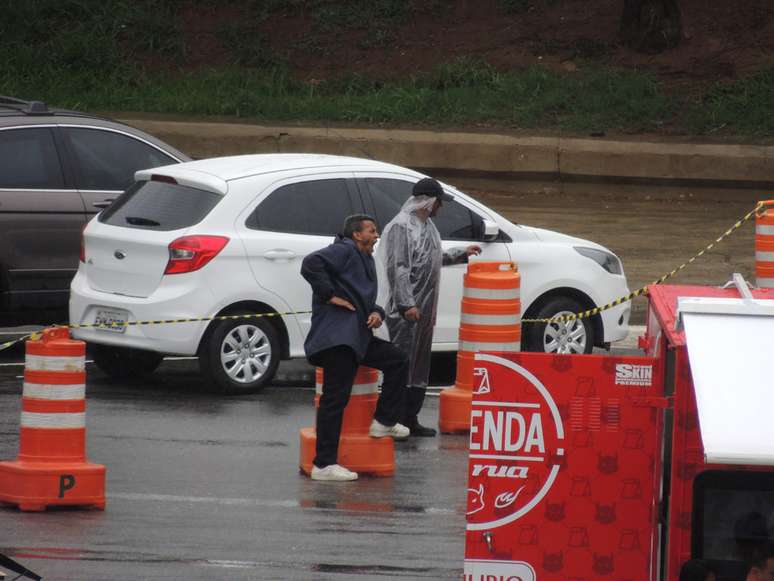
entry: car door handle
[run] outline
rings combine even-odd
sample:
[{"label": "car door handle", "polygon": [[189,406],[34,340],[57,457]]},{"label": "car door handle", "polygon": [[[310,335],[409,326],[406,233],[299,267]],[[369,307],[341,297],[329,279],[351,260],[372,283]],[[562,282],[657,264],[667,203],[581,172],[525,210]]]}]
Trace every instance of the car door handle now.
[{"label": "car door handle", "polygon": [[282,249],[272,249],[274,250],[269,250],[263,253],[263,257],[270,260],[289,260],[294,258],[298,255],[296,253],[290,250]]},{"label": "car door handle", "polygon": [[115,198],[110,198],[112,199],[105,199],[104,201],[100,202],[94,202],[92,205],[97,208],[103,209],[106,208],[111,205]]}]

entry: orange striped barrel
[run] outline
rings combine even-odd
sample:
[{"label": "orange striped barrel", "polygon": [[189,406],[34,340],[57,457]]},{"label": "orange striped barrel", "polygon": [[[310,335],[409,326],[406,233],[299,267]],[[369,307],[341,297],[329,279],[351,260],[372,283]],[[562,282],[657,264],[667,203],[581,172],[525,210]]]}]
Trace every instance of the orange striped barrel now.
[{"label": "orange striped barrel", "polygon": [[441,392],[439,410],[439,427],[443,433],[460,433],[469,431],[471,406],[474,378],[474,354],[481,351],[500,352],[519,352],[521,343],[521,322],[520,277],[515,264],[510,262],[474,262],[469,265],[464,281],[455,387]]},{"label": "orange striped barrel", "polygon": [[[353,385],[349,401],[345,409],[342,422],[342,434],[367,434],[375,411],[378,397],[379,371],[362,365],[358,370]],[[319,399],[322,394],[323,372],[322,368],[317,368],[315,373],[316,383],[315,408],[319,407]]]},{"label": "orange striped barrel", "polygon": [[19,456],[15,462],[0,462],[0,500],[18,505],[21,510],[39,511],[53,505],[79,505],[92,506],[102,509],[105,505],[105,466],[86,462],[85,342],[70,340],[68,328],[60,327],[44,330],[40,340],[27,340],[20,426]]},{"label": "orange striped barrel", "polygon": [[763,210],[759,212],[756,220],[755,253],[756,286],[763,288],[774,289],[774,200],[763,201]]},{"label": "orange striped barrel", "polygon": [[[377,370],[362,366],[357,369],[349,401],[344,411],[338,450],[338,463],[353,471],[379,476],[391,476],[395,470],[393,438],[373,438],[369,436],[369,429],[377,405],[380,374]],[[308,475],[311,473],[313,461],[316,454],[316,426],[300,429],[300,470]],[[322,369],[317,368],[315,375],[316,380],[315,409],[319,407],[324,377]]]},{"label": "orange striped barrel", "polygon": [[57,329],[55,333],[48,333],[41,341],[27,341],[22,403],[19,459],[25,461],[53,462],[60,461],[84,461],[86,456],[85,443],[85,414],[86,410],[85,393],[85,342],[70,340],[66,329]]}]

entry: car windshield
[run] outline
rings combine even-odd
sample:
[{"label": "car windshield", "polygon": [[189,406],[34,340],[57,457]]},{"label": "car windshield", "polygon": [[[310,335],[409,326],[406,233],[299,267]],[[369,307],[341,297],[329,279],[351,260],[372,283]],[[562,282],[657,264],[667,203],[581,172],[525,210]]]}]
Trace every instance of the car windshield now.
[{"label": "car windshield", "polygon": [[99,221],[106,224],[123,227],[167,231],[185,228],[198,223],[212,210],[222,197],[218,194],[186,186],[164,182],[150,181],[141,181],[134,184],[128,189],[112,204],[99,215]]}]

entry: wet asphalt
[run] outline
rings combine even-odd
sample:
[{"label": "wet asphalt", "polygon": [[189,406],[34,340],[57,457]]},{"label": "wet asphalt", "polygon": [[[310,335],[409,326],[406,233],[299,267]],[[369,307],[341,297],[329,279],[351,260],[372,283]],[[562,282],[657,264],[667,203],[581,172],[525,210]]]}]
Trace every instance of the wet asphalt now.
[{"label": "wet asphalt", "polygon": [[[106,511],[54,508],[41,513],[25,513],[12,506],[0,505],[0,554],[7,555],[48,580],[228,580],[460,579],[463,564],[468,441],[466,435],[445,435],[396,443],[396,475],[385,478],[364,477],[353,483],[318,483],[299,473],[299,428],[314,425],[313,369],[303,361],[282,362],[274,383],[259,394],[226,397],[213,392],[193,359],[167,359],[150,379],[136,383],[112,381],[92,364],[87,364],[87,459],[107,467]],[[0,353],[0,460],[15,460],[18,450],[24,351],[21,344]],[[437,426],[439,386],[454,383],[454,353],[434,356],[431,390],[421,416],[424,423]],[[622,347],[631,351],[639,328]]]},{"label": "wet asphalt", "polygon": [[[316,483],[299,473],[299,428],[313,425],[313,390],[309,367],[298,362],[283,365],[277,382],[259,394],[235,397],[215,395],[199,374],[195,360],[165,361],[150,381],[134,384],[113,382],[92,365],[87,365],[87,459],[107,467],[106,510],[51,509],[42,513],[24,513],[11,506],[0,506],[0,551],[48,580],[157,579],[451,579],[461,577],[464,548],[464,510],[466,483],[466,437],[451,435],[396,444],[396,474],[389,478],[364,478],[352,483]],[[0,460],[16,459],[23,367],[17,364],[24,356],[19,347],[0,356]],[[428,397],[423,417],[430,425],[437,422],[438,397]]]}]

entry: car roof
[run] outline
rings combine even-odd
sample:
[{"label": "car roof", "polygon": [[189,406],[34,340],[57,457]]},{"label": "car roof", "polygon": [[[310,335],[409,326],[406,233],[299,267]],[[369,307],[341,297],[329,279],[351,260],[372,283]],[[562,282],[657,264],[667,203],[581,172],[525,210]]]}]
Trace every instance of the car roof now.
[{"label": "car roof", "polygon": [[134,127],[92,114],[57,108],[50,108],[44,103],[40,101],[26,101],[10,97],[0,96],[0,128],[8,128],[55,125],[66,126],[82,126],[93,127],[125,133],[141,139],[161,149],[175,158],[184,162],[190,160],[189,156],[156,137]]},{"label": "car roof", "polygon": [[210,158],[136,172],[136,180],[149,179],[151,174],[162,174],[167,176],[193,179],[197,175],[204,177],[205,174],[226,182],[257,175],[294,170],[313,170],[317,169],[351,171],[363,170],[410,174],[420,178],[421,174],[403,167],[375,160],[353,157],[318,154],[253,154],[245,155]]},{"label": "car roof", "polygon": [[58,108],[49,108],[45,102],[39,101],[29,101],[7,96],[0,96],[0,117],[41,117],[59,116],[82,117],[94,119],[105,119],[100,117],[82,112]]}]

